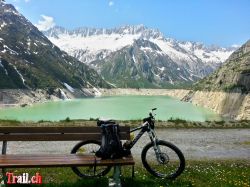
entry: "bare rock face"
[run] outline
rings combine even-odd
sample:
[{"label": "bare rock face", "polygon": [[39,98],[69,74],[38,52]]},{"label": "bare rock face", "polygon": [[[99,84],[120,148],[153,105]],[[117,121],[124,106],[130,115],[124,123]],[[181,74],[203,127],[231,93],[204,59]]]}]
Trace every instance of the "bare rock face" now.
[{"label": "bare rock face", "polygon": [[250,120],[250,94],[233,93],[229,93],[221,91],[197,91],[195,92],[194,92],[189,100],[184,100],[187,101],[192,102],[193,104],[209,108],[227,118],[239,120]]},{"label": "bare rock face", "polygon": [[250,120],[250,94],[247,94],[242,103],[242,105],[238,113],[238,117],[237,115],[236,120]]},{"label": "bare rock face", "polygon": [[219,68],[216,72],[200,81],[194,85],[194,88],[200,91],[196,91],[191,98],[187,99],[195,104],[210,108],[224,116],[234,119],[241,120],[250,120],[250,62],[250,39],[240,48],[231,55],[222,67]]}]

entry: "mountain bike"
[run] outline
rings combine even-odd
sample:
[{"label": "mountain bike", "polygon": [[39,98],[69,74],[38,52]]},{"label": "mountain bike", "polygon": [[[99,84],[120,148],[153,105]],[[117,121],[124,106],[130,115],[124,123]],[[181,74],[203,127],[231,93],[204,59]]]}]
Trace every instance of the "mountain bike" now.
[{"label": "mountain bike", "polygon": [[[173,144],[169,142],[163,140],[159,140],[156,135],[154,128],[155,128],[155,112],[156,108],[153,108],[149,114],[149,117],[143,119],[143,124],[129,131],[132,133],[139,130],[139,132],[134,139],[130,141],[126,141],[123,146],[130,151],[146,131],[151,141],[142,149],[141,158],[143,165],[149,173],[157,177],[162,178],[174,179],[180,175],[184,171],[185,167],[185,159],[183,154],[180,149]],[[72,167],[72,169],[78,176],[83,177],[98,177],[106,175],[110,171],[111,167],[107,166],[99,166],[95,168],[93,167],[85,168],[87,167]],[[95,152],[100,149],[101,142],[93,140],[88,141],[80,142],[72,149],[71,154],[80,154],[84,149],[84,153],[92,154],[95,155]]]}]

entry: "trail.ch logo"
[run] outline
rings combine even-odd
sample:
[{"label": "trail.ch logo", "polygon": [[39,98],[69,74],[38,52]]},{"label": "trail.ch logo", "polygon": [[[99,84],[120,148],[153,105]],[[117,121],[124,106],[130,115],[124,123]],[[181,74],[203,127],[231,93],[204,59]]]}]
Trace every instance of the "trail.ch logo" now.
[{"label": "trail.ch logo", "polygon": [[0,177],[2,178],[2,180],[1,184],[4,184],[4,180],[7,184],[42,184],[42,176],[38,172],[33,176],[31,176],[30,178],[29,173],[24,173],[20,175],[16,175],[12,172],[6,172],[6,175],[4,177]]}]

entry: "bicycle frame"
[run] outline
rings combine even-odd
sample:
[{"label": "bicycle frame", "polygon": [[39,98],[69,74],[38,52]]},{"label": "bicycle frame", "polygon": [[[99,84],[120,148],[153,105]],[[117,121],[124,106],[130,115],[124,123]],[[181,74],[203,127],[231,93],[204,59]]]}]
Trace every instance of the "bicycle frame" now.
[{"label": "bicycle frame", "polygon": [[162,162],[161,158],[160,160],[161,151],[158,145],[157,146],[158,139],[156,135],[154,130],[150,127],[150,125],[147,121],[144,123],[139,127],[135,128],[131,130],[130,129],[130,133],[140,130],[141,130],[137,135],[132,141],[130,144],[130,149],[134,146],[141,137],[145,132],[148,132],[148,134],[152,143],[154,144],[154,149],[156,156],[157,160],[160,162]]},{"label": "bicycle frame", "polygon": [[155,142],[158,141],[158,140],[155,133],[153,129],[151,129],[149,124],[150,123],[146,122],[144,123],[139,127],[133,128],[135,129],[130,130],[130,133],[140,130],[141,130],[132,141],[130,145],[131,149],[133,147],[145,132],[148,132],[151,142]]}]

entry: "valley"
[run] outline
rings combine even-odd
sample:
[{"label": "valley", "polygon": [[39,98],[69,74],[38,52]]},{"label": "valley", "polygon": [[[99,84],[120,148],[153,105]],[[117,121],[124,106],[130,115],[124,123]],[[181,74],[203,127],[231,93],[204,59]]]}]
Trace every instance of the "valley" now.
[{"label": "valley", "polygon": [[233,47],[207,46],[199,42],[181,41],[166,37],[157,29],[149,28],[143,25],[128,25],[109,29],[84,27],[71,30],[56,26],[46,31],[41,32],[11,5],[1,1],[0,14],[0,108],[16,106],[24,107],[38,103],[101,96],[139,95],[144,96],[170,96],[200,106],[205,107],[229,119],[250,120],[249,77],[249,40],[241,48]]}]

